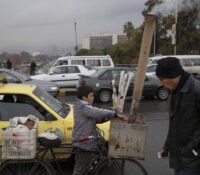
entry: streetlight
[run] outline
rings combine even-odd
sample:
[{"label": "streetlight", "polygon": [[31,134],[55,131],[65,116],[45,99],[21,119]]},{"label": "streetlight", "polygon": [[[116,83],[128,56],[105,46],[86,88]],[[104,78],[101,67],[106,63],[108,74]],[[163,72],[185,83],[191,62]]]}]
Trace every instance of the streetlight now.
[{"label": "streetlight", "polygon": [[77,40],[77,35],[76,22],[76,17],[75,20],[74,24],[75,36],[75,45],[76,43],[75,47],[75,51],[77,54],[78,49]]},{"label": "streetlight", "polygon": [[175,40],[174,51],[174,55],[176,55],[176,51],[177,39],[177,27],[178,13],[178,2],[177,1],[179,0],[176,0],[176,5],[175,18],[175,32],[174,30]]}]

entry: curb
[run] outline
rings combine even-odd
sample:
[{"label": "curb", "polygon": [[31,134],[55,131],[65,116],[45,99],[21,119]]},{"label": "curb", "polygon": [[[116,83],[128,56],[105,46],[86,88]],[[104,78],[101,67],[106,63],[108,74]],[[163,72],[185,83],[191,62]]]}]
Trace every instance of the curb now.
[{"label": "curb", "polygon": [[69,94],[76,94],[76,89],[74,88],[75,89],[71,88],[60,88],[60,90],[58,96],[65,96]]},{"label": "curb", "polygon": [[58,96],[65,96],[66,95],[66,91],[62,89],[60,89]]}]

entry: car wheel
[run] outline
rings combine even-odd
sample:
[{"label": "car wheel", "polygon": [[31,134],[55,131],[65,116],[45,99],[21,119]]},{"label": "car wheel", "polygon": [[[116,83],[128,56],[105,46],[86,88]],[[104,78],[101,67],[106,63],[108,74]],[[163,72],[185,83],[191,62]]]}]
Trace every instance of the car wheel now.
[{"label": "car wheel", "polygon": [[110,101],[111,101],[112,94],[110,90],[101,90],[99,93],[99,101],[105,103],[109,102]]},{"label": "car wheel", "polygon": [[163,87],[160,87],[157,91],[157,95],[158,99],[163,100],[167,100],[169,95],[169,90]]}]

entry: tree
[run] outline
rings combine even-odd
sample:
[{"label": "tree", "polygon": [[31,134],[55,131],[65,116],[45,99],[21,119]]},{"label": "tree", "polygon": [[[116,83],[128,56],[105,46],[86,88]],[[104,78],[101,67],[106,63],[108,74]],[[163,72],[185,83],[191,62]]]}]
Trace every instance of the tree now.
[{"label": "tree", "polygon": [[125,41],[119,44],[113,45],[115,46],[110,46],[104,49],[104,54],[106,54],[110,55],[113,60],[114,64],[137,64],[139,56],[140,46],[141,48],[142,36],[142,28],[138,28],[136,29],[135,30],[135,34],[134,34],[132,39],[130,40]]},{"label": "tree", "polygon": [[30,60],[32,57],[28,52],[24,51],[23,50],[20,54],[22,59],[25,61]]},{"label": "tree", "polygon": [[7,61],[10,56],[10,54],[6,52],[4,52],[0,54],[0,58],[3,59],[3,62]]},{"label": "tree", "polygon": [[82,56],[87,55],[85,56],[90,55],[104,55],[103,51],[98,49],[80,49],[77,53],[76,55],[78,56]]},{"label": "tree", "polygon": [[124,26],[123,24],[123,31],[127,36],[128,40],[130,40],[132,38],[135,31],[134,24],[133,26],[132,22],[128,21],[127,24],[126,22]]},{"label": "tree", "polygon": [[10,61],[11,61],[13,65],[18,65],[22,63],[22,59],[20,55],[18,54],[14,54],[10,57]]},{"label": "tree", "polygon": [[[182,8],[179,8],[178,17],[178,33],[177,54],[199,54],[200,52],[200,32],[197,26],[198,16],[200,12],[200,5],[199,0],[182,0],[181,4]],[[170,14],[169,14],[165,16],[161,16],[164,14],[161,13],[156,14],[157,19],[156,32],[157,49],[157,53],[167,55],[173,54],[174,53],[173,48],[174,47],[171,43],[171,37],[170,33],[172,25],[173,24],[175,23],[175,16]],[[148,0],[145,4],[146,8],[143,12],[144,17],[147,13],[151,13],[151,11],[155,8],[160,6],[165,1],[161,0]],[[186,8],[185,8],[184,4],[190,4],[191,5]]]}]

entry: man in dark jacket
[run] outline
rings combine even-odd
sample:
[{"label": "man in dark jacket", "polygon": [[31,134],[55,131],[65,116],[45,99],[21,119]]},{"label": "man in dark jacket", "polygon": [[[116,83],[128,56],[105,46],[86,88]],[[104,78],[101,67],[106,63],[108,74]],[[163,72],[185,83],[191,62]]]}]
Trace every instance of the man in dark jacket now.
[{"label": "man in dark jacket", "polygon": [[[160,153],[163,158],[169,157],[170,163],[170,167],[175,170],[175,175],[200,175],[200,82],[194,79],[192,75],[184,71],[180,64],[179,60],[174,57],[165,57],[167,58],[160,59],[157,63],[156,74],[160,81],[161,85],[169,89],[171,93],[169,104],[169,110],[170,122],[169,126],[168,135],[165,143],[163,148]],[[167,152],[169,154],[167,157]]]},{"label": "man in dark jacket", "polygon": [[36,66],[37,66],[35,61],[34,60],[31,62],[30,69],[30,75],[35,75],[35,70]]},{"label": "man in dark jacket", "polygon": [[8,59],[6,63],[6,68],[8,69],[12,69],[12,62]]}]

